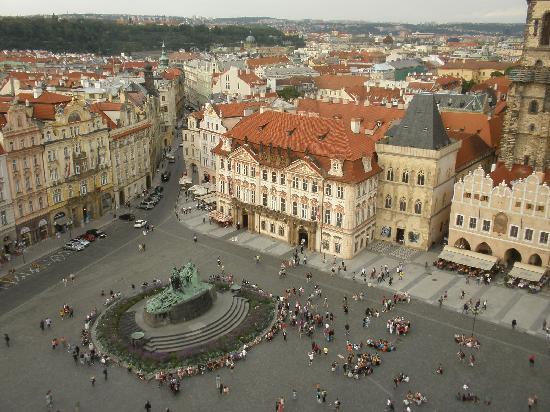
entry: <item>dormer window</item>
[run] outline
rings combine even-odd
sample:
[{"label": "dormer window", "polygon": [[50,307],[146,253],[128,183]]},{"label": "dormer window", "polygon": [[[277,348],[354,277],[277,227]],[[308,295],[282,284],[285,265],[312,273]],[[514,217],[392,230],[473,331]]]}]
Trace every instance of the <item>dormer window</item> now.
[{"label": "dormer window", "polygon": [[343,174],[343,161],[338,159],[331,159],[331,168],[329,172],[329,175],[338,176],[342,176]]}]

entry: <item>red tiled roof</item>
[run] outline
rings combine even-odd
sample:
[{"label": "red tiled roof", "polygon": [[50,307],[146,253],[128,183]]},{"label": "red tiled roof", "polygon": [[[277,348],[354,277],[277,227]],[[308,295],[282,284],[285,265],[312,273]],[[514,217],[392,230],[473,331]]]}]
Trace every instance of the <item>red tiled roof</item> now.
[{"label": "red tiled roof", "polygon": [[247,73],[244,71],[239,71],[238,76],[238,77],[246,83],[250,85],[257,85],[266,84],[266,80],[263,80],[254,73]]},{"label": "red tiled roof", "polygon": [[479,135],[461,132],[453,132],[449,131],[448,134],[451,138],[462,141],[462,145],[457,154],[455,165],[455,169],[459,171],[469,166],[474,161],[480,158],[484,158],[496,150],[487,145]]},{"label": "red tiled roof", "polygon": [[7,120],[4,114],[0,114],[0,129],[5,125],[7,124]]},{"label": "red tiled roof", "polygon": [[503,120],[502,116],[495,115],[489,116],[483,113],[455,112],[448,111],[450,112],[441,112],[441,116],[445,127],[450,131],[465,132],[471,134],[477,134],[491,147],[497,148],[499,144],[502,132]]},{"label": "red tiled roof", "polygon": [[190,115],[198,120],[202,120],[204,117],[204,111],[194,111],[196,112],[192,112]]},{"label": "red tiled roof", "polygon": [[351,130],[351,119],[360,119],[360,133],[365,134],[365,129],[374,130],[377,122],[381,122],[381,126],[374,133],[371,138],[375,141],[382,138],[393,122],[404,117],[405,111],[394,107],[390,108],[383,106],[369,106],[350,104],[324,102],[319,100],[309,99],[298,99],[297,111],[317,113],[322,117],[342,120],[347,127]]},{"label": "red tiled roof", "polygon": [[17,96],[18,101],[23,103],[28,100],[29,103],[50,104],[58,104],[67,103],[71,101],[72,97],[66,95],[44,91],[38,98],[34,98],[33,93],[19,93]]},{"label": "red tiled roof", "polygon": [[33,117],[37,119],[44,120],[55,120],[55,106],[52,104],[37,104],[33,105]]},{"label": "red tiled roof", "polygon": [[239,117],[244,117],[244,110],[248,108],[259,109],[265,102],[251,101],[249,102],[230,103],[214,105],[213,107],[220,117],[226,118]]},{"label": "red tiled roof", "polygon": [[495,115],[499,115],[505,111],[507,107],[507,102],[505,101],[499,101],[496,105],[494,109],[494,113]]},{"label": "red tiled roof", "polygon": [[0,101],[0,113],[7,113],[9,109],[10,105],[10,103]]},{"label": "red tiled roof", "polygon": [[462,81],[462,79],[457,77],[451,76],[442,76],[436,78],[435,81],[437,85],[444,89],[450,86],[457,85],[461,85]]},{"label": "red tiled roof", "polygon": [[97,103],[93,103],[90,107],[91,112],[109,111],[120,111],[122,107],[122,103],[116,102],[95,102]]},{"label": "red tiled roof", "polygon": [[277,65],[290,63],[287,56],[269,56],[267,57],[256,58],[248,59],[246,62],[247,66],[252,69],[255,69],[261,66]]},{"label": "red tiled roof", "polygon": [[[493,181],[493,185],[495,186],[499,184],[503,181],[508,185],[510,185],[512,181],[515,181],[519,179],[523,179],[529,176],[533,173],[533,169],[531,166],[527,165],[514,164],[510,170],[508,170],[503,162],[498,162],[495,170],[489,174]],[[543,181],[550,185],[550,169],[546,169],[543,177]]]},{"label": "red tiled roof", "polygon": [[173,80],[180,76],[181,76],[182,72],[180,69],[176,68],[168,68],[162,73],[162,77],[166,80]]},{"label": "red tiled roof", "polygon": [[368,77],[362,76],[340,75],[321,75],[312,79],[317,88],[321,89],[340,90],[346,87],[364,87],[364,83],[368,80]]},{"label": "red tiled roof", "polygon": [[350,160],[354,160],[366,153],[371,154],[374,149],[374,142],[370,139],[363,136],[353,134],[347,125],[338,120],[316,117],[309,117],[286,113],[267,111],[263,113],[255,113],[242,119],[227,135],[239,140],[248,139],[251,143],[258,144],[262,143],[267,147],[270,143],[275,147],[289,148],[295,152],[303,153],[307,151],[314,155]]},{"label": "red tiled roof", "polygon": [[147,122],[139,126],[120,131],[121,132],[114,131],[111,135],[112,140],[117,140],[129,135],[139,132],[148,128],[152,126],[150,122]]},{"label": "red tiled roof", "polygon": [[314,66],[313,69],[322,75],[333,75],[339,73],[350,73],[351,71],[351,66],[350,66],[343,64],[335,64],[331,65],[322,65]]}]

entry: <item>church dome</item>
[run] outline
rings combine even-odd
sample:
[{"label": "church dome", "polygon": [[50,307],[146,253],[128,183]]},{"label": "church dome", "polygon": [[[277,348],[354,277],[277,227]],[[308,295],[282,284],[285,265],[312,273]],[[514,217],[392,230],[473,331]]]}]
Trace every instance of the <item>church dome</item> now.
[{"label": "church dome", "polygon": [[249,43],[255,43],[256,41],[255,37],[251,35],[250,35],[246,37],[246,42]]}]

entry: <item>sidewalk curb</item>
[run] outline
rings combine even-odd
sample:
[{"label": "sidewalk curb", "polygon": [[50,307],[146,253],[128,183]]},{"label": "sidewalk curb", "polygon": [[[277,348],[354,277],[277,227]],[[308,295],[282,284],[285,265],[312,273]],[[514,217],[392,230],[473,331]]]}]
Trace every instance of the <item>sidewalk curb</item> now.
[{"label": "sidewalk curb", "polygon": [[[30,265],[34,262],[59,250],[64,246],[62,245],[47,250],[44,252],[34,257],[30,260],[25,263],[18,264],[17,266],[12,266],[8,269],[13,269],[18,270],[23,267]],[[102,224],[95,226],[100,229],[116,221],[116,218],[112,218],[112,219]],[[0,273],[0,279],[1,279],[9,274],[7,273]]]}]

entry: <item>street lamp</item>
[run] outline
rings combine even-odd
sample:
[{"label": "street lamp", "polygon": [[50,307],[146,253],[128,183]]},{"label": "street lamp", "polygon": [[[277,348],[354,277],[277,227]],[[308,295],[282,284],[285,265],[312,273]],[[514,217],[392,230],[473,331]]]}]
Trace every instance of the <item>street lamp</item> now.
[{"label": "street lamp", "polygon": [[73,221],[71,218],[69,221],[68,219],[67,225],[69,229],[69,233],[71,239],[72,237],[72,229]]}]

